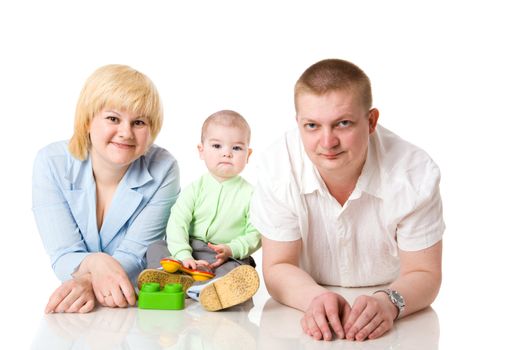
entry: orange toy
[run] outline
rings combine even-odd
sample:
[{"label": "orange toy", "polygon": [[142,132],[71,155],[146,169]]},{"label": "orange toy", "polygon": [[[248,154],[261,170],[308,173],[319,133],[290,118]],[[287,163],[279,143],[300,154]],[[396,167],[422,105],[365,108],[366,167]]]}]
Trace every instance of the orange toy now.
[{"label": "orange toy", "polygon": [[188,274],[196,281],[205,281],[212,278],[216,275],[211,272],[199,269],[191,269],[184,266],[181,261],[175,259],[169,258],[164,258],[159,261],[164,270],[170,273],[174,273],[178,271],[181,271]]}]

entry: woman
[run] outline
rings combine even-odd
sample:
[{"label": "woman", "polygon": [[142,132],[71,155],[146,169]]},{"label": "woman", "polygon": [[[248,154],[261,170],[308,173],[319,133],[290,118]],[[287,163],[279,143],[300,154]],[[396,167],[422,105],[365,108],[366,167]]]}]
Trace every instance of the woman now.
[{"label": "woman", "polygon": [[136,300],[132,282],[146,266],[145,255],[147,245],[164,237],[166,222],[180,189],[178,164],[173,156],[152,143],[162,127],[162,107],[157,90],[148,77],[130,67],[121,65],[107,65],[96,70],[87,80],[77,103],[74,134],[69,142],[64,141],[51,144],[40,151],[35,160],[33,176],[33,209],[40,234],[56,275],[64,283],[50,296],[45,312],[90,312],[97,303],[110,307],[124,307],[135,304]]}]

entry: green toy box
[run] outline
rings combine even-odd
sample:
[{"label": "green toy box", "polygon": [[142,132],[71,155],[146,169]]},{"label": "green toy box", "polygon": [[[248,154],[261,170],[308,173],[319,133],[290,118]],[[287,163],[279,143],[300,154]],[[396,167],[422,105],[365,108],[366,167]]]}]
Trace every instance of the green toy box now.
[{"label": "green toy box", "polygon": [[180,310],[184,309],[185,303],[185,296],[181,284],[166,284],[162,289],[158,283],[146,283],[143,284],[138,297],[138,307],[142,309],[176,310]]}]

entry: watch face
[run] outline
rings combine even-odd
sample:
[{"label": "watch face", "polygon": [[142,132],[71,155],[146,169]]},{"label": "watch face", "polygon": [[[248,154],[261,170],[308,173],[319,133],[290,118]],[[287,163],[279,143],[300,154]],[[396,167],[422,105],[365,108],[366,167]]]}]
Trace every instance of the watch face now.
[{"label": "watch face", "polygon": [[394,291],[391,291],[391,298],[399,305],[404,305],[404,300],[402,296],[398,293]]}]

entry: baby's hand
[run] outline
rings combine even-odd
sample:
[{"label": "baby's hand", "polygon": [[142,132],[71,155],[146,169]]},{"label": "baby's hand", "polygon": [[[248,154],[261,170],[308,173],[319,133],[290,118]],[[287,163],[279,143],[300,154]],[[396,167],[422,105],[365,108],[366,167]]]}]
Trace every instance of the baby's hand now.
[{"label": "baby's hand", "polygon": [[208,243],[209,248],[210,248],[216,252],[217,253],[216,257],[215,255],[216,261],[210,265],[211,268],[215,268],[221,265],[225,262],[232,256],[232,252],[229,246],[222,244],[215,245],[210,243]]},{"label": "baby's hand", "polygon": [[190,259],[186,259],[182,260],[182,265],[187,268],[195,270],[197,266],[197,265],[196,261],[192,258],[188,258]]},{"label": "baby's hand", "polygon": [[200,266],[210,267],[209,263],[207,261],[203,260],[196,260],[192,258],[187,259],[183,260],[182,261],[182,265],[187,268],[195,270]]}]

